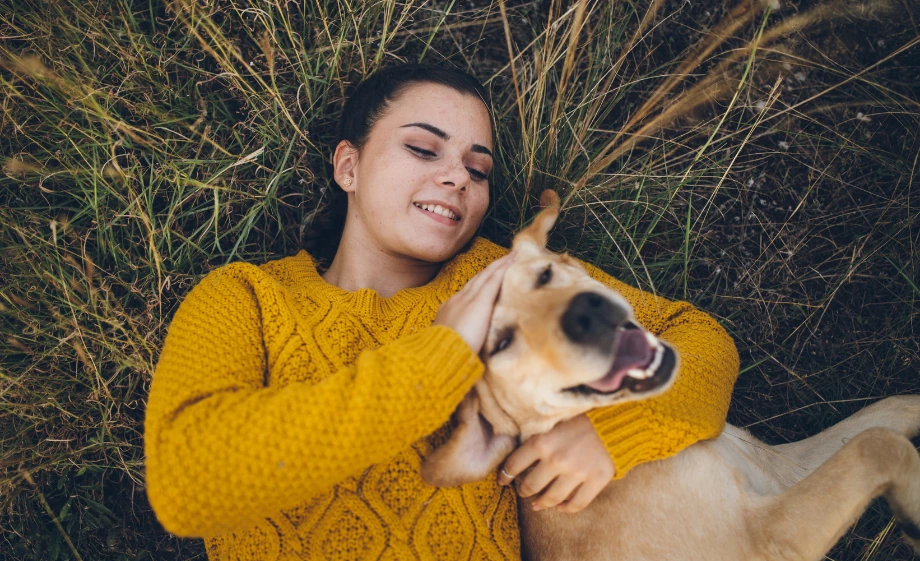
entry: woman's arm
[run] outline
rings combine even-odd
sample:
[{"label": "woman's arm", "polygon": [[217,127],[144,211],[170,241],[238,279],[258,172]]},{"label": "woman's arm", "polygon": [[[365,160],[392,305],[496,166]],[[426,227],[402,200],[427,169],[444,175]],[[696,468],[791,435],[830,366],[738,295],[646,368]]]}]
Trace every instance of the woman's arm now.
[{"label": "woman's arm", "polygon": [[375,463],[379,463],[443,425],[481,374],[484,366],[467,343],[451,328],[436,325],[372,351],[364,351],[353,366],[343,368],[318,384],[295,383],[281,387],[265,386],[269,368],[261,330],[271,307],[261,308],[246,277],[246,264],[234,264],[210,273],[188,294],[173,319],[152,382],[145,421],[148,497],[165,529],[180,536],[210,537],[232,531],[310,498]]},{"label": "woman's arm", "polygon": [[596,267],[583,263],[592,277],[620,293],[633,306],[636,319],[644,327],[663,340],[673,345],[680,358],[679,372],[673,387],[656,398],[592,410],[587,415],[610,454],[616,470],[615,479],[623,478],[637,464],[670,457],[693,443],[718,436],[724,427],[733,386],[739,373],[740,359],[734,342],[724,329],[709,315],[682,301],[671,301],[634,288],[615,279]]}]

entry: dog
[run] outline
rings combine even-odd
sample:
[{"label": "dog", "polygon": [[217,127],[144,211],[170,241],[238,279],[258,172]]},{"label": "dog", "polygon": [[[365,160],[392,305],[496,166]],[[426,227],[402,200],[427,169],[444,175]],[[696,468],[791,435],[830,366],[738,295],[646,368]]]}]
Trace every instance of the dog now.
[{"label": "dog", "polygon": [[[586,508],[575,514],[519,507],[524,558],[541,561],[583,560],[678,561],[820,561],[876,496],[885,495],[908,541],[920,554],[920,457],[909,439],[920,431],[920,396],[896,396],[879,401],[819,434],[798,442],[770,447],[742,429],[727,424],[719,438],[696,443],[670,458],[637,466],[624,478],[610,483]],[[487,371],[457,409],[458,424],[448,441],[423,460],[421,477],[434,486],[454,486],[487,478],[520,443],[592,408],[649,398],[668,390],[679,372],[680,359],[674,349],[638,325],[625,298],[589,276],[576,260],[545,250],[546,238],[558,215],[558,197],[549,190],[540,195],[544,210],[514,238],[515,262],[506,273],[483,355]],[[526,333],[526,343],[515,343],[510,325]],[[548,282],[552,276],[553,299],[537,289]]]}]

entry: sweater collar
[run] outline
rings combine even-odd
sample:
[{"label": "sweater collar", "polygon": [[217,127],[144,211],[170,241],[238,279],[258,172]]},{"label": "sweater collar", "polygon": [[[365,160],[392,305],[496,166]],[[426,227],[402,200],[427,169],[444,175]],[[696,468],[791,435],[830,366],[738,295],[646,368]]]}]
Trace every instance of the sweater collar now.
[{"label": "sweater collar", "polygon": [[435,277],[425,285],[403,289],[391,296],[384,298],[375,289],[363,288],[353,291],[349,291],[327,282],[319,273],[316,262],[306,250],[300,250],[295,256],[301,271],[299,283],[307,293],[337,305],[347,306],[362,313],[385,314],[408,309],[425,299],[434,299],[437,305],[450,297],[452,282],[458,273],[466,272],[465,262],[490,242],[476,236],[472,241],[468,243],[464,250],[445,263]]}]

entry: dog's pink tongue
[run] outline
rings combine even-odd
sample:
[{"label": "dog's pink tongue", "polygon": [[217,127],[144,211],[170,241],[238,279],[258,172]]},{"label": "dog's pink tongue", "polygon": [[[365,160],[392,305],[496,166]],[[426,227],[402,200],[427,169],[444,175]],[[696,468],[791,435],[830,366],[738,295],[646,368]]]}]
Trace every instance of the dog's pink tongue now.
[{"label": "dog's pink tongue", "polygon": [[639,329],[623,331],[619,334],[615,351],[615,359],[611,368],[607,375],[585,385],[601,392],[611,392],[620,388],[628,370],[632,368],[645,368],[653,358],[653,350],[649,345],[643,331]]}]

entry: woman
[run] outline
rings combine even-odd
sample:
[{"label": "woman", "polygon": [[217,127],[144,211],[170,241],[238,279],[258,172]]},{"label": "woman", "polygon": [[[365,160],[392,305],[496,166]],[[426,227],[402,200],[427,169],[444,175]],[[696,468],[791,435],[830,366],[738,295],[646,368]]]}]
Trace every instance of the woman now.
[{"label": "woman", "polygon": [[430,488],[419,477],[419,461],[448,435],[448,418],[484,370],[478,357],[505,269],[513,259],[506,249],[474,236],[488,207],[494,133],[483,87],[473,78],[460,72],[420,64],[383,69],[363,83],[346,104],[334,158],[334,179],[347,194],[347,214],[341,239],[330,266],[325,270],[306,252],[260,265],[234,263],[209,273],[186,297],[173,319],[152,383],[145,427],[149,499],[164,527],[177,535],[205,537],[210,559],[511,559],[520,557],[515,495],[506,484],[532,466],[519,485],[521,495],[537,495],[535,507],[577,511],[590,502],[612,477],[622,477],[637,463],[667,457],[691,443],[720,433],[739,362],[733,342],[714,320],[685,303],[664,300],[624,285],[589,265],[589,273],[620,291],[634,305],[637,319],[676,347],[683,357],[680,384],[660,399],[595,411],[567,422],[519,447],[506,461],[499,477],[453,489]]}]

